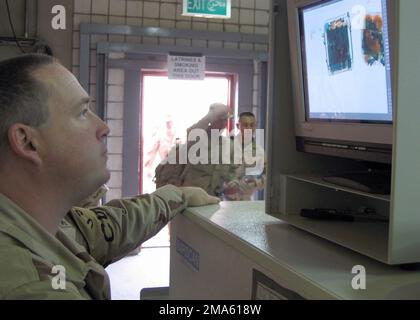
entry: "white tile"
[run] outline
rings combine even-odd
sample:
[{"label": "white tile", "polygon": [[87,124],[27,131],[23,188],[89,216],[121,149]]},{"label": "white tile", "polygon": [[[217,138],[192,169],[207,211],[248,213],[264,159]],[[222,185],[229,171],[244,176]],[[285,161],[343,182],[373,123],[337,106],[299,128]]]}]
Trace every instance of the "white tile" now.
[{"label": "white tile", "polygon": [[126,16],[126,0],[111,0],[110,3],[110,15],[117,16]]},{"label": "white tile", "polygon": [[262,44],[254,44],[254,50],[259,51],[268,51],[268,45]]},{"label": "white tile", "polygon": [[121,137],[108,137],[107,140],[107,145],[108,153],[113,154],[122,154],[122,147],[123,141]]},{"label": "white tile", "polygon": [[239,12],[239,20],[240,24],[244,24],[253,25],[254,23],[254,12],[253,10],[245,9],[240,9]]},{"label": "white tile", "polygon": [[119,137],[123,136],[123,120],[108,120],[107,123],[109,127],[110,131],[109,136],[115,136]]},{"label": "white tile", "polygon": [[122,155],[108,155],[107,167],[109,170],[113,170],[122,171]]},{"label": "white tile", "polygon": [[141,41],[142,37],[140,36],[126,36],[126,42],[129,43],[139,43],[137,44],[141,43]]},{"label": "white tile", "polygon": [[223,41],[219,41],[211,40],[212,41],[208,41],[208,47],[211,48],[223,48]]},{"label": "white tile", "polygon": [[185,29],[190,30],[191,28],[191,22],[181,21],[177,21],[176,24],[176,28],[179,29]]},{"label": "white tile", "polygon": [[73,49],[77,49],[80,48],[80,32],[78,31],[74,31],[73,34],[72,45]]},{"label": "white tile", "polygon": [[205,40],[193,39],[192,42],[192,47],[197,48],[207,48],[207,40]]},{"label": "white tile", "polygon": [[143,37],[142,42],[144,44],[157,45],[158,43],[158,38],[156,37]]},{"label": "white tile", "polygon": [[108,87],[108,101],[113,102],[122,102],[124,98],[124,88],[123,86],[119,86],[111,85],[109,86]]},{"label": "white tile", "polygon": [[144,17],[149,18],[158,18],[159,16],[159,3],[155,2],[146,1],[144,2],[143,13]]},{"label": "white tile", "polygon": [[226,23],[237,24],[239,23],[239,9],[237,8],[232,8],[231,11],[231,18],[227,20],[226,19]]},{"label": "white tile", "polygon": [[237,7],[235,8],[239,7],[240,1],[241,0],[231,0],[231,6],[233,7]]},{"label": "white tile", "polygon": [[258,9],[269,10],[270,6],[270,0],[258,0],[256,1],[255,2],[255,8]]},{"label": "white tile", "polygon": [[72,52],[72,65],[80,65],[80,53],[79,49],[73,49]]},{"label": "white tile", "polygon": [[108,22],[108,16],[104,15],[92,15],[92,23],[96,23],[107,24]]},{"label": "white tile", "polygon": [[73,19],[73,31],[76,31],[80,30],[80,24],[83,23],[89,23],[91,22],[91,18],[90,15],[82,14],[74,14]]},{"label": "white tile", "polygon": [[208,30],[211,31],[223,32],[224,24],[222,23],[210,23],[209,21],[208,26]]},{"label": "white tile", "polygon": [[255,34],[261,34],[268,35],[269,31],[268,27],[264,27],[256,26],[255,29]]},{"label": "white tile", "polygon": [[240,7],[243,8],[254,8],[255,6],[255,0],[240,0]]},{"label": "white tile", "polygon": [[126,20],[126,24],[132,26],[141,26],[142,24],[142,20],[141,18],[127,17]]},{"label": "white tile", "polygon": [[109,102],[107,105],[107,118],[114,119],[122,119],[123,117],[123,103],[117,103]]},{"label": "white tile", "polygon": [[207,30],[207,22],[199,22],[193,21],[192,24],[192,30],[205,31]]},{"label": "white tile", "polygon": [[176,44],[177,46],[190,47],[191,45],[191,39],[176,39]]},{"label": "white tile", "polygon": [[179,21],[191,21],[192,19],[192,17],[188,16],[183,16],[182,13],[182,4],[177,4],[176,15],[176,19]]},{"label": "white tile", "polygon": [[175,19],[176,15],[176,4],[164,3],[162,3],[160,9],[160,18],[169,19]]},{"label": "white tile", "polygon": [[143,18],[143,27],[159,27],[159,20],[157,19]]},{"label": "white tile", "polygon": [[110,16],[109,19],[109,24],[118,25],[124,25],[126,24],[126,20],[125,17],[115,16]]},{"label": "white tile", "polygon": [[241,26],[240,27],[240,32],[242,33],[249,34],[253,34],[254,32],[254,26],[247,25],[243,25]]},{"label": "white tile", "polygon": [[165,28],[175,28],[175,21],[173,20],[168,20],[160,19],[159,24],[160,27]]},{"label": "white tile", "polygon": [[92,0],[92,13],[95,14],[108,15],[108,12],[109,0]]},{"label": "white tile", "polygon": [[113,188],[121,188],[122,184],[122,172],[120,171],[111,171],[111,175],[110,180],[106,183],[108,187]]},{"label": "white tile", "polygon": [[253,44],[249,43],[242,43],[238,44],[240,45],[240,50],[245,50],[252,51],[253,49]]},{"label": "white tile", "polygon": [[269,23],[269,15],[267,11],[257,10],[255,12],[255,24],[258,25],[262,25],[267,26]]},{"label": "white tile", "polygon": [[225,32],[239,32],[239,25],[231,24],[225,24]]},{"label": "white tile", "polygon": [[108,70],[108,84],[120,85],[124,85],[124,70],[122,69],[112,69],[112,68]]},{"label": "white tile", "polygon": [[141,17],[143,13],[143,9],[142,2],[140,1],[127,1],[127,16],[132,17]]},{"label": "white tile", "polygon": [[229,49],[238,49],[239,46],[237,42],[231,42],[225,41],[224,44],[224,48]]},{"label": "white tile", "polygon": [[74,13],[81,13],[90,14],[91,12],[91,0],[74,0]]},{"label": "white tile", "polygon": [[160,45],[171,46],[175,45],[175,39],[173,38],[159,38],[159,43]]},{"label": "white tile", "polygon": [[[192,21],[201,22],[206,22],[210,19],[208,18],[206,18],[202,17],[204,18],[198,17],[192,17]],[[213,20],[216,21],[223,21],[219,19],[217,20]]]}]

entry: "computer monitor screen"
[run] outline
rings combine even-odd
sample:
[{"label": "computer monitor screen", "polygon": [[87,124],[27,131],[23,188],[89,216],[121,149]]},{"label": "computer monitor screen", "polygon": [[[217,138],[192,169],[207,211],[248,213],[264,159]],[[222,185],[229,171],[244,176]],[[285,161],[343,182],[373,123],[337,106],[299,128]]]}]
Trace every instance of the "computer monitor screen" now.
[{"label": "computer monitor screen", "polygon": [[388,28],[386,0],[332,0],[317,2],[299,9],[301,48],[303,72],[306,121],[386,123],[392,123],[392,96]]}]

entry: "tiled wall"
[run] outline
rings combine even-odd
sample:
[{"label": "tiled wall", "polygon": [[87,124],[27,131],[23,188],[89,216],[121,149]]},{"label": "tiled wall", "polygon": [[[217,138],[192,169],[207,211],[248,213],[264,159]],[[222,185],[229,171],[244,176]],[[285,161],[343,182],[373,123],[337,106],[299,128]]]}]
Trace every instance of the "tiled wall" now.
[{"label": "tiled wall", "polygon": [[[182,0],[74,0],[73,63],[73,72],[77,77],[79,73],[79,26],[81,22],[94,23],[100,23],[146,27],[157,27],[204,31],[239,32],[249,34],[268,34],[269,14],[269,6],[270,0],[232,0],[231,19],[211,19],[188,17],[182,16]],[[109,160],[108,164],[111,171],[111,178],[108,184],[111,189],[107,195],[107,200],[121,196],[122,174],[122,138],[124,70],[113,69],[109,71],[108,84],[108,95],[106,119],[111,130],[108,140]],[[172,45],[202,48],[224,48],[231,49],[264,51],[268,50],[267,45],[250,43],[242,43],[225,41],[182,39],[117,35],[91,35],[90,92],[95,108],[96,72],[96,43],[100,41],[117,42],[128,42],[168,46]],[[253,100],[254,112],[257,113],[258,103],[258,71],[255,67]]]}]

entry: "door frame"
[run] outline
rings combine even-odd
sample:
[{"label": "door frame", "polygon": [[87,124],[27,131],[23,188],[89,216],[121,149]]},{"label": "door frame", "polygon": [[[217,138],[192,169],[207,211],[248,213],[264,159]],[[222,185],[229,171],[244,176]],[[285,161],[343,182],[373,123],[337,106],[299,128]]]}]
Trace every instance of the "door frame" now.
[{"label": "door frame", "polygon": [[[109,54],[114,46],[110,47],[104,43],[98,44],[97,59],[97,113],[103,117],[106,113],[106,86],[107,72],[109,68],[123,69],[125,73],[123,121],[123,147],[122,196],[127,197],[139,194],[140,156],[140,137],[141,109],[141,70],[167,70],[167,52],[162,52],[162,48],[156,47],[157,52],[151,54],[150,45],[146,53],[136,52],[138,53],[127,52],[122,59],[110,59]],[[245,111],[253,111],[254,63],[256,57],[254,51],[247,55],[242,52],[236,59],[229,54],[223,58],[223,49],[219,49],[217,56],[212,56],[210,52],[204,53],[206,57],[206,72],[211,72],[233,74],[236,78],[238,114]],[[265,96],[264,92],[260,92],[260,96]],[[261,61],[266,61],[263,56]]]}]

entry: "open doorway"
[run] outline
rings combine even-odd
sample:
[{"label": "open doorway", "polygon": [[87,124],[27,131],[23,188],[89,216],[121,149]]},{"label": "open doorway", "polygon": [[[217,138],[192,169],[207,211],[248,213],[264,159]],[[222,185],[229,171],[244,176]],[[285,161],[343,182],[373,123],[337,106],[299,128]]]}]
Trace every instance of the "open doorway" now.
[{"label": "open doorway", "polygon": [[[156,166],[166,157],[170,149],[177,143],[185,143],[187,128],[207,114],[210,104],[217,102],[226,104],[235,111],[235,90],[234,75],[224,74],[208,73],[204,80],[169,80],[166,72],[147,71],[142,73],[142,95],[141,108],[142,116],[140,144],[140,158],[139,193],[149,193],[155,191],[155,184],[153,180]],[[230,123],[226,132],[232,127]]]}]

